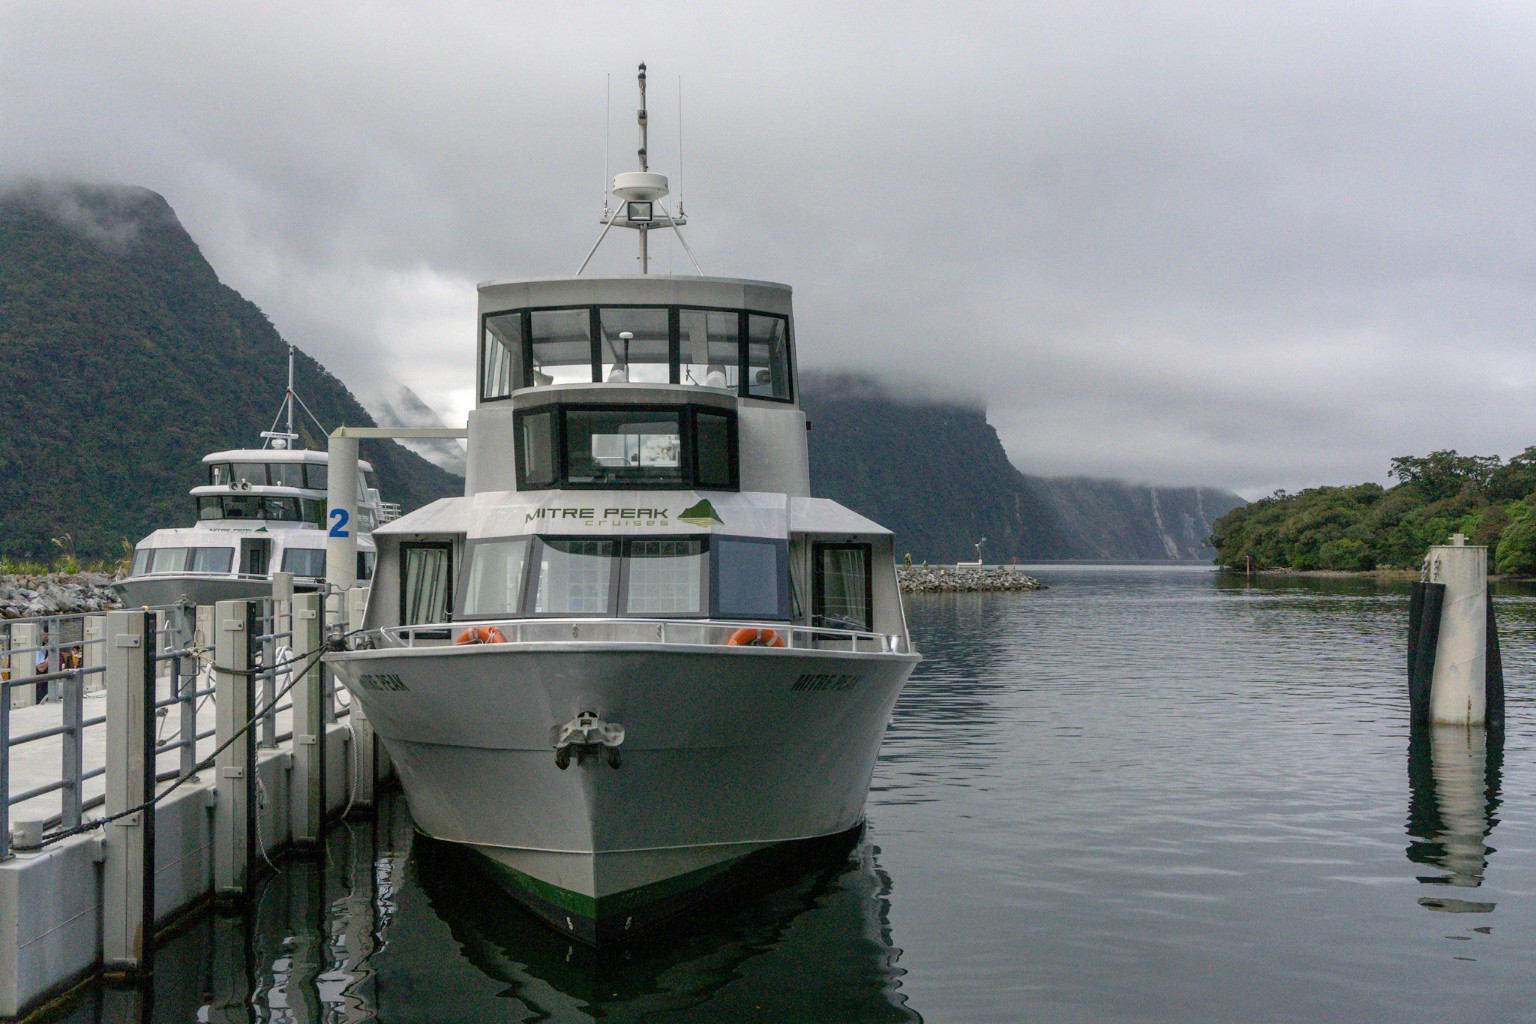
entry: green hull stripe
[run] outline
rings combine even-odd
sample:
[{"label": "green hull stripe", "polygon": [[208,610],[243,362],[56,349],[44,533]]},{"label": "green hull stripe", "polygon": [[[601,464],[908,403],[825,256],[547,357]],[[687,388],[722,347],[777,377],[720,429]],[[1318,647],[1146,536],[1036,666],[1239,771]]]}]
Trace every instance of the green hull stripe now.
[{"label": "green hull stripe", "polygon": [[480,857],[492,867],[499,878],[512,889],[523,891],[562,910],[593,921],[631,912],[647,905],[665,900],[680,893],[696,888],[737,865],[748,854],[653,883],[599,898],[570,891],[522,872],[484,854]]}]

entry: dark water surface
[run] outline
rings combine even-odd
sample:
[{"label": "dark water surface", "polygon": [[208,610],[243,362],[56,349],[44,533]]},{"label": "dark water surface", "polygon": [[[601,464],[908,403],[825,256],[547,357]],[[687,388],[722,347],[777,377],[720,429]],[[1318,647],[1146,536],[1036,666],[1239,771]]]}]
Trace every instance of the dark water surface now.
[{"label": "dark water surface", "polygon": [[631,951],[598,956],[562,941],[491,890],[452,850],[412,837],[403,801],[387,801],[378,819],[332,831],[324,859],[283,861],[246,916],[202,918],[162,949],[150,1007],[135,992],[90,991],[68,1020],[247,1021],[1530,1021],[1536,1017],[1536,598],[1530,590],[1499,590],[1510,719],[1503,745],[1462,729],[1410,738],[1404,688],[1407,585],[1304,579],[1242,581],[1188,568],[1041,567],[1051,590],[1029,594],[915,596],[908,612],[924,661],[898,705],[874,780],[867,834],[850,853],[781,877]]}]

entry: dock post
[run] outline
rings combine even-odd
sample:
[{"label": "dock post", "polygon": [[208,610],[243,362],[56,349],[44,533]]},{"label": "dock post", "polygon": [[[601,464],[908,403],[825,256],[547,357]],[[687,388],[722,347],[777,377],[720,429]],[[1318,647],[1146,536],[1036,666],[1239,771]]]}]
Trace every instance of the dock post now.
[{"label": "dock post", "polygon": [[[107,617],[107,671],[109,678],[107,708],[106,814],[111,816],[139,808],[155,796],[154,732],[155,668],[155,615],[144,610],[110,612]],[[102,953],[104,971],[115,976],[130,977],[146,975],[153,970],[155,809],[150,805],[111,822],[105,828],[105,860],[103,868]]]},{"label": "dock post", "polygon": [[[104,670],[106,663],[106,616],[102,614],[85,615],[83,632],[82,653],[82,664],[86,670]],[[83,677],[83,688],[86,693],[97,692],[105,688],[105,671],[88,671]]]},{"label": "dock post", "polygon": [[293,671],[305,668],[304,674],[292,690],[293,716],[293,790],[291,833],[296,846],[314,848],[320,841],[325,819],[325,762],[324,687],[318,655],[322,648],[321,597],[318,593],[303,593],[292,598],[292,647]]},{"label": "dock post", "polygon": [[39,652],[31,649],[41,647],[41,628],[36,622],[24,622],[11,625],[11,708],[34,706],[36,702],[36,686],[25,682],[36,676],[36,663]]},{"label": "dock post", "polygon": [[1456,534],[1450,545],[1430,547],[1425,564],[1428,583],[1445,585],[1429,699],[1429,722],[1439,725],[1484,725],[1487,717],[1487,658],[1488,614],[1487,547],[1466,545],[1464,535]]},{"label": "dock post", "polygon": [[214,674],[216,713],[216,745],[230,744],[216,757],[216,795],[214,828],[215,895],[223,901],[237,901],[247,896],[250,866],[255,853],[254,802],[251,790],[254,784],[255,746],[249,725],[252,714],[253,678],[251,674],[253,637],[257,634],[257,603],[248,601],[219,601],[215,607],[215,651]]}]

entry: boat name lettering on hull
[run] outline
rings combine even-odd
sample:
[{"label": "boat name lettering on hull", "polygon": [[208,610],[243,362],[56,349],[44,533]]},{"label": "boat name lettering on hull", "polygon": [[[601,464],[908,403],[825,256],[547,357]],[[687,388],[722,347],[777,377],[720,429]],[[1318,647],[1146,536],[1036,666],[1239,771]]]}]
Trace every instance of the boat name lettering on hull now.
[{"label": "boat name lettering on hull", "polygon": [[861,676],[850,674],[826,673],[808,673],[801,675],[791,688],[794,691],[846,691],[854,688],[861,680]]},{"label": "boat name lettering on hull", "polygon": [[386,691],[405,692],[409,690],[408,686],[395,674],[365,674],[358,675],[357,685],[361,688],[378,691]]}]

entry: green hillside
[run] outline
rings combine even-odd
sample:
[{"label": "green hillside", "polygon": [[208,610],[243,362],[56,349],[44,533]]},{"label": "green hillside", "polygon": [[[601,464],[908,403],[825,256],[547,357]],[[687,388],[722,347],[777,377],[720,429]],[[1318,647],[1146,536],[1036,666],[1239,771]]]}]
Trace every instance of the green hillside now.
[{"label": "green hillside", "polygon": [[[0,194],[0,345],[6,371],[0,375],[0,407],[8,410],[0,434],[0,557],[48,560],[60,552],[50,539],[68,534],[81,557],[118,556],[123,540],[133,541],[159,526],[189,524],[194,516],[187,490],[197,482],[201,456],[217,449],[253,446],[270,426],[286,385],[286,345],[260,309],[220,282],[162,197],[139,188],[33,185]],[[375,465],[384,496],[410,508],[462,490],[462,481],[391,442],[363,442],[361,454]],[[371,425],[374,421],[340,381],[302,352],[297,358],[296,389],[325,426]],[[308,446],[323,448],[323,439],[306,436]]]},{"label": "green hillside", "polygon": [[1505,463],[1497,456],[1463,456],[1452,450],[1393,459],[1390,475],[1399,482],[1389,489],[1373,483],[1350,486],[1311,488],[1293,495],[1281,492],[1231,512],[1218,521],[1213,532],[1217,563],[1231,567],[1349,570],[1419,567],[1430,545],[1445,544],[1457,532],[1490,549],[1490,567],[1499,573],[1536,574],[1536,450],[1535,446]]}]

